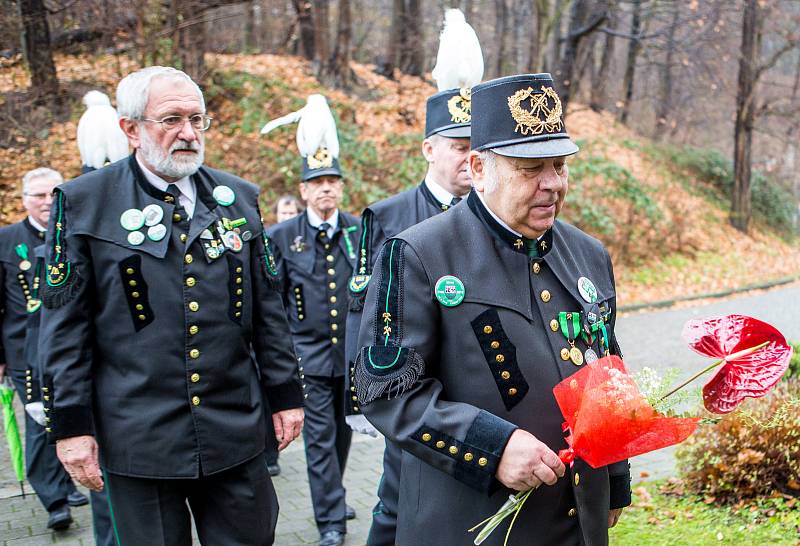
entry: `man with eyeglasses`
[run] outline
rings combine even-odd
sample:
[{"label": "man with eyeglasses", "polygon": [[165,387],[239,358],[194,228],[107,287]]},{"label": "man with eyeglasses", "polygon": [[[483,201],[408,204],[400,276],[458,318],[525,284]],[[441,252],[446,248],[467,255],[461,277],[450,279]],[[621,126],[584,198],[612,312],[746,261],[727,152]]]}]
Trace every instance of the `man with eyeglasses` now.
[{"label": "man with eyeglasses", "polygon": [[[257,203],[258,187],[227,173],[203,166],[204,132],[210,125],[201,90],[185,73],[168,67],[149,67],[126,76],[117,87],[119,122],[134,152],[129,158],[84,175],[56,190],[47,244],[41,341],[50,435],[69,474],[92,490],[107,489],[118,544],[191,545],[193,517],[201,544],[241,546],[273,544],[278,505],[264,456],[265,426],[273,426],[282,450],[299,434],[303,423],[302,392],[288,326],[279,294],[273,288],[274,259],[266,244]],[[262,401],[262,389],[272,411],[270,423],[266,423]]]},{"label": "man with eyeglasses", "polygon": [[0,341],[0,383],[7,372],[26,410],[25,429],[25,446],[26,474],[39,499],[49,514],[47,527],[56,530],[67,529],[72,523],[70,507],[88,504],[86,496],[79,492],[57,458],[54,447],[48,444],[44,426],[45,418],[39,390],[39,376],[36,364],[30,357],[32,342],[26,331],[27,322],[39,319],[41,271],[37,270],[36,249],[43,245],[52,203],[52,190],[64,181],[61,174],[51,168],[37,168],[26,173],[23,177],[22,202],[28,217],[17,223],[0,229],[0,315],[2,334]]}]

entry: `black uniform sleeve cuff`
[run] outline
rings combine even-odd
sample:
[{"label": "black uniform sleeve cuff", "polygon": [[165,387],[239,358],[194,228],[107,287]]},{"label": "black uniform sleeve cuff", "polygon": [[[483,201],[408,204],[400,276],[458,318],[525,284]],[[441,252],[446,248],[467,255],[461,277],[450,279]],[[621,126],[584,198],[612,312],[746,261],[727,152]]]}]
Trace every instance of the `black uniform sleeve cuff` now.
[{"label": "black uniform sleeve cuff", "polygon": [[630,484],[631,480],[630,475],[620,475],[616,476],[610,476],[610,509],[617,509],[626,507],[630,505],[632,501],[631,496],[631,489]]},{"label": "black uniform sleeve cuff", "polygon": [[290,381],[279,385],[264,387],[264,392],[267,398],[268,404],[271,412],[276,413],[284,410],[304,407],[303,401],[304,399],[302,387],[298,379],[294,379]]},{"label": "black uniform sleeve cuff", "polygon": [[46,429],[51,443],[62,439],[79,436],[88,435],[94,435],[93,420],[90,407],[86,406],[66,406],[64,407],[55,407],[51,412],[51,421]]},{"label": "black uniform sleeve cuff", "polygon": [[464,444],[484,454],[483,461],[479,459],[477,466],[460,464],[457,468],[454,477],[467,484],[488,494],[494,493],[498,486],[498,481],[494,478],[503,452],[510,437],[518,427],[511,423],[486,411],[480,411],[476,417],[467,433]]}]

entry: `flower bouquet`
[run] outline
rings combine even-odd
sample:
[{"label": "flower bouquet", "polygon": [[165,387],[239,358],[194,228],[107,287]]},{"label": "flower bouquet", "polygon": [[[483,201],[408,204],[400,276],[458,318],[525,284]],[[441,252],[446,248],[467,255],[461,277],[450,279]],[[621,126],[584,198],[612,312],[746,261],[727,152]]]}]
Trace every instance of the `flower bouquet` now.
[{"label": "flower bouquet", "polygon": [[[682,337],[694,351],[718,359],[657,400],[650,400],[643,394],[619,357],[608,356],[593,362],[555,386],[553,392],[564,418],[563,428],[567,447],[558,453],[563,464],[571,464],[577,456],[593,467],[597,468],[682,442],[695,431],[701,417],[677,417],[664,415],[662,402],[702,375],[716,369],[715,373],[703,388],[703,404],[708,411],[719,414],[730,413],[745,397],[763,397],[778,381],[788,368],[792,350],[778,330],[768,324],[743,315],[731,315],[691,321],[684,326]],[[478,546],[508,517],[514,515],[504,540],[506,544],[513,525],[532,489],[511,496],[497,513],[475,526],[470,531],[481,528],[473,543]]]}]

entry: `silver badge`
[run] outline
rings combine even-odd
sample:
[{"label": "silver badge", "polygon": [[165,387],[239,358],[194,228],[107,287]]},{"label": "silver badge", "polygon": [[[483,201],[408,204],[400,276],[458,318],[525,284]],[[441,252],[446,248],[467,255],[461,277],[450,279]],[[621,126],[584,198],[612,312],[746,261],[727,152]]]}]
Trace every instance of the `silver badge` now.
[{"label": "silver badge", "polygon": [[144,216],[144,222],[146,226],[154,226],[160,223],[164,216],[164,212],[160,205],[155,204],[151,204],[142,209],[142,212]]},{"label": "silver badge", "polygon": [[141,245],[145,240],[145,236],[142,232],[138,231],[133,231],[129,233],[127,239],[130,244],[136,246]]},{"label": "silver badge", "polygon": [[248,230],[245,230],[241,235],[242,240],[246,242],[250,240],[252,237],[252,232]]},{"label": "silver badge", "polygon": [[588,364],[598,360],[598,357],[594,350],[590,348],[584,352],[585,362]]},{"label": "silver badge", "polygon": [[150,240],[155,241],[161,241],[165,236],[167,232],[166,226],[162,224],[158,224],[148,228],[147,232],[147,236]]},{"label": "silver badge", "polygon": [[206,239],[206,240],[214,238],[210,230],[206,229],[202,231],[200,235],[200,239]]},{"label": "silver badge", "polygon": [[128,231],[135,231],[144,226],[145,221],[145,217],[142,211],[132,208],[123,212],[120,218],[120,222],[123,228]]},{"label": "silver badge", "polygon": [[597,301],[597,290],[595,286],[591,280],[585,277],[579,277],[577,284],[578,290],[581,296],[585,301],[589,303],[593,303]]},{"label": "silver badge", "polygon": [[220,205],[225,206],[229,206],[234,203],[235,199],[235,194],[231,188],[227,186],[223,185],[219,185],[214,188],[212,194],[214,198]]}]

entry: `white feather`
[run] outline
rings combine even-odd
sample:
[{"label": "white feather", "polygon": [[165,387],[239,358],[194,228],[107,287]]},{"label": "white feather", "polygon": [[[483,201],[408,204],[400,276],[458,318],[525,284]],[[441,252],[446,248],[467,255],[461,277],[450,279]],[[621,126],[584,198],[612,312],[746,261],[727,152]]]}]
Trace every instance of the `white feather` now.
[{"label": "white feather", "polygon": [[339,145],[335,122],[331,111],[324,96],[319,94],[313,94],[308,97],[306,106],[297,111],[267,123],[261,130],[261,134],[265,134],[277,127],[290,123],[298,122],[296,141],[301,156],[305,157],[315,154],[321,147],[325,147],[333,157],[338,158],[339,152]]},{"label": "white feather", "polygon": [[83,103],[88,107],[79,121],[77,131],[77,140],[82,163],[96,169],[102,168],[107,160],[114,162],[128,156],[128,140],[118,125],[118,116],[116,110],[112,107],[108,96],[98,91],[90,91],[83,98]]},{"label": "white feather", "polygon": [[483,56],[479,40],[474,30],[466,21],[463,13],[458,9],[448,9],[445,13],[444,27],[441,33],[436,65],[431,74],[437,83],[438,91],[466,87],[470,88],[482,81],[484,69]]}]

